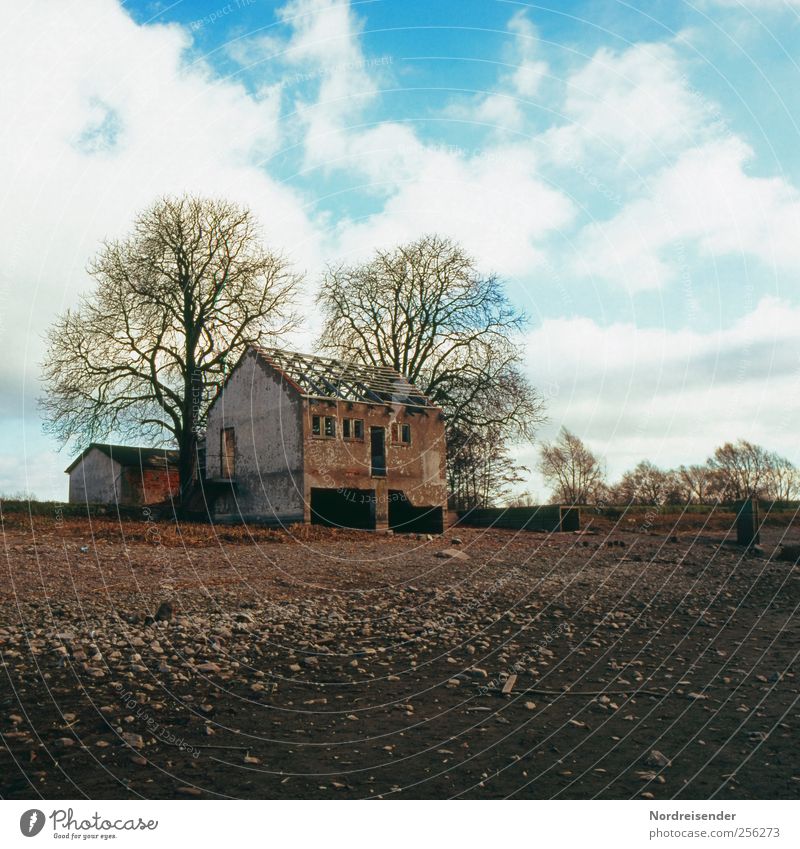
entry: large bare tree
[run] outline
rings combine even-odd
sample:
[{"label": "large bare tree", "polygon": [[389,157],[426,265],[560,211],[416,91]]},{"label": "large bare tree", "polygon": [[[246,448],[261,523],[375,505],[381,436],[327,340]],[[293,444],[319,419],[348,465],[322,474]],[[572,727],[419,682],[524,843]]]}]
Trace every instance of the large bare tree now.
[{"label": "large bare tree", "polygon": [[106,242],[88,269],[97,283],[75,308],[56,318],[47,335],[47,353],[43,364],[45,429],[63,444],[70,443],[77,449],[114,434],[140,442],[171,443],[178,447],[181,486],[183,491],[191,479],[197,433],[204,423],[208,405],[227,370],[248,344],[266,339],[273,341],[297,325],[293,304],[299,281],[284,258],[261,247],[256,221],[249,210],[223,200],[184,196],[162,199],[138,217],[128,238]]},{"label": "large bare tree", "polygon": [[[378,251],[364,264],[329,268],[317,297],[325,320],[319,348],[333,356],[374,366],[389,366],[401,372],[443,409],[448,421],[449,469],[452,484],[453,476],[465,472],[468,458],[475,462],[492,463],[504,452],[468,451],[474,441],[531,439],[543,416],[543,401],[521,371],[519,333],[526,324],[525,316],[511,305],[497,276],[480,274],[473,259],[455,242],[437,235],[429,235],[389,251]],[[456,450],[463,454],[461,464],[454,463]],[[484,472],[481,480],[493,478]]]},{"label": "large bare tree", "polygon": [[555,442],[543,444],[540,449],[539,470],[547,484],[551,487],[554,502],[580,505],[593,503],[604,485],[605,471],[603,462],[583,442],[580,438],[563,426]]}]

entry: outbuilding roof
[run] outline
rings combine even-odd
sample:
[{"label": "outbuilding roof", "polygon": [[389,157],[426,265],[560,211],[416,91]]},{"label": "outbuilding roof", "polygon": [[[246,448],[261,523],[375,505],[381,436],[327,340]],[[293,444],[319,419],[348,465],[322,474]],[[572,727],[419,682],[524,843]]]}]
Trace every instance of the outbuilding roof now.
[{"label": "outbuilding roof", "polygon": [[286,351],[280,349],[255,346],[253,348],[262,359],[285,377],[304,397],[381,404],[400,404],[417,407],[433,407],[432,402],[400,372],[388,367],[379,367]]},{"label": "outbuilding roof", "polygon": [[169,467],[177,467],[179,454],[177,450],[158,448],[124,446],[99,443],[91,443],[83,452],[75,458],[65,471],[67,473],[71,472],[86,455],[94,449],[99,450],[124,467],[163,469]]}]

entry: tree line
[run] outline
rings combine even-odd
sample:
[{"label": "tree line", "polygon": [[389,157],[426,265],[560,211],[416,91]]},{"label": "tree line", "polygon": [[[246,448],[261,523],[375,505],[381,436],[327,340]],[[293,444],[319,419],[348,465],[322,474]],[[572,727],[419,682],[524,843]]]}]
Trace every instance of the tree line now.
[{"label": "tree line", "polygon": [[540,447],[538,469],[551,490],[553,502],[586,505],[674,505],[728,503],[753,497],[774,502],[790,501],[800,496],[800,474],[792,462],[777,453],[743,439],[718,446],[705,463],[663,469],[645,459],[623,474],[616,483],[608,482],[603,459],[587,447],[582,440],[568,429],[562,428],[557,439]]},{"label": "tree line", "polygon": [[[281,345],[301,324],[298,305],[305,280],[279,251],[264,247],[258,223],[250,210],[230,201],[188,196],[163,198],[137,217],[127,238],[104,242],[88,269],[95,283],[76,306],[58,316],[47,333],[41,405],[45,431],[77,452],[92,442],[116,438],[177,446],[182,493],[191,486],[194,460],[211,402],[230,369],[250,344]],[[404,374],[446,414],[448,484],[456,507],[471,507],[504,495],[524,471],[509,457],[512,442],[532,439],[545,414],[542,397],[522,372],[521,334],[528,317],[511,305],[497,276],[481,273],[468,253],[454,241],[435,234],[375,254],[365,262],[327,267],[315,297],[324,322],[316,350],[343,361],[390,367]]]}]

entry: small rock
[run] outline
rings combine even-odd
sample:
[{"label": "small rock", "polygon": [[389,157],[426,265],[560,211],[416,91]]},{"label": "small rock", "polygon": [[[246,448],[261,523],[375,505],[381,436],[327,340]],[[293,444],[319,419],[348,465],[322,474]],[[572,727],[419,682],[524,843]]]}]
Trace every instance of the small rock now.
[{"label": "small rock", "polygon": [[650,752],[646,762],[648,766],[663,768],[671,766],[671,760],[658,750],[654,749],[650,751]]},{"label": "small rock", "polygon": [[144,740],[141,734],[129,732],[123,732],[120,736],[124,743],[133,748],[138,749],[144,748]]},{"label": "small rock", "polygon": [[174,615],[174,608],[171,601],[166,600],[161,603],[156,612],[155,617],[155,621],[171,621]]},{"label": "small rock", "polygon": [[464,552],[457,549],[448,548],[435,553],[435,557],[442,559],[449,559],[451,560],[456,559],[465,561],[469,559],[469,556]]}]

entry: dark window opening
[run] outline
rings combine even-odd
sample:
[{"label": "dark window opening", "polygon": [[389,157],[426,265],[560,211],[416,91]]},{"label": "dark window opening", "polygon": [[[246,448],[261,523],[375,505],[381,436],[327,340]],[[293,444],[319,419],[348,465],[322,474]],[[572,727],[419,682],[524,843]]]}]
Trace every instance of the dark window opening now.
[{"label": "dark window opening", "polygon": [[312,417],[312,434],[316,436],[321,436],[321,417],[316,415]]},{"label": "dark window opening", "polygon": [[326,415],[324,423],[324,436],[332,438],[336,436],[336,421],[335,417],[327,416]]},{"label": "dark window opening", "polygon": [[363,420],[359,419],[344,418],[342,421],[342,435],[344,439],[348,439],[363,440],[364,434],[364,424]]},{"label": "dark window opening", "polygon": [[395,422],[392,425],[392,443],[408,445],[411,443],[411,424]]}]

